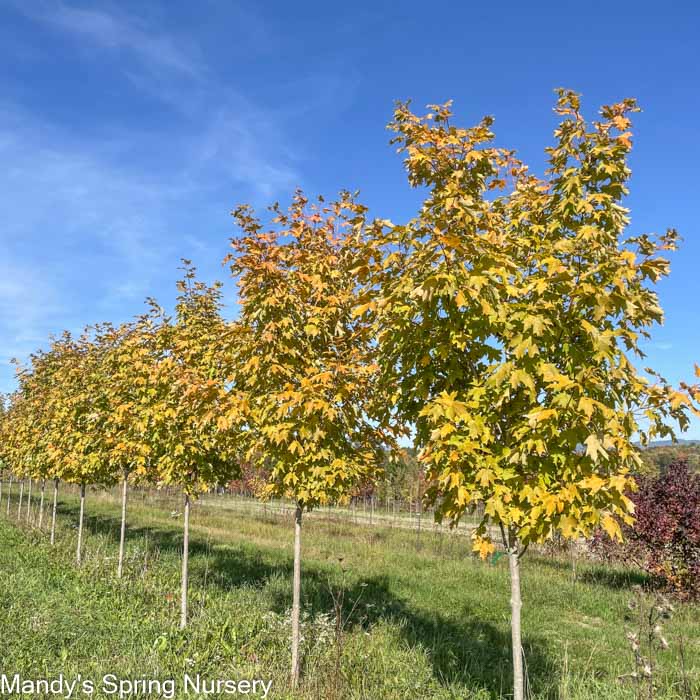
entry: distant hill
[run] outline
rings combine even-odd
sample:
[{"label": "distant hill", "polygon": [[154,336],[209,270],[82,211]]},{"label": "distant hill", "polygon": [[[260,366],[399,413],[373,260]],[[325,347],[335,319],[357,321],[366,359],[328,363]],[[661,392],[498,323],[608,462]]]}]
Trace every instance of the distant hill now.
[{"label": "distant hill", "polygon": [[652,449],[656,447],[667,447],[671,446],[692,445],[700,445],[700,440],[694,440],[679,439],[675,443],[671,440],[667,440],[655,441],[651,442],[647,449]]},{"label": "distant hill", "polygon": [[646,466],[646,473],[663,473],[667,467],[677,461],[682,460],[686,461],[692,469],[700,472],[700,440],[679,440],[675,443],[669,440],[653,442],[642,451],[642,458]]}]

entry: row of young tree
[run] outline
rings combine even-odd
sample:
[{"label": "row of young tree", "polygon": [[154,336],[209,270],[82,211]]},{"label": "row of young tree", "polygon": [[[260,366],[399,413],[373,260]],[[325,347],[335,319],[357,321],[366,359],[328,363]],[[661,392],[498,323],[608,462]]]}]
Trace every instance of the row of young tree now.
[{"label": "row of young tree", "polygon": [[601,109],[599,121],[588,124],[581,115],[578,94],[560,89],[556,109],[560,119],[545,176],[535,177],[512,151],[494,146],[490,117],[469,129],[453,125],[449,102],[420,117],[400,103],[389,126],[405,162],[409,182],[426,196],[414,219],[403,225],[368,217],[368,210],[346,191],[334,203],[310,202],[298,191],[287,211],[274,205],[268,226],[244,205],[233,212],[240,231],[226,260],[236,281],[240,311],[234,322],[223,319],[221,286],[201,283],[188,262],[172,316],[150,299],[148,312],[129,324],[94,326],[77,338],[65,333],[18,371],[18,385],[0,420],[0,457],[16,479],[62,480],[81,486],[77,558],[80,563],[86,483],[124,484],[118,575],[123,567],[127,485],[142,482],[180,487],[185,497],[181,624],[186,624],[189,502],[205,489],[240,477],[241,463],[260,472],[260,497],[285,496],[296,502],[292,628],[292,680],[298,682],[302,516],[317,505],[338,502],[382,477],[402,435],[412,435],[426,473],[425,502],[435,506],[436,517],[455,523],[478,502],[486,507],[474,537],[474,550],[485,557],[495,550],[491,534],[499,531],[510,569],[515,700],[524,698],[519,562],[529,546],[558,534],[568,538],[584,537],[600,526],[614,538],[633,520],[632,474],[641,464],[639,445],[686,428],[697,390],[685,385],[676,390],[654,371],[639,372],[640,342],[663,317],[654,285],[670,271],[663,252],[676,249],[678,234],[627,236],[628,213],[621,203],[627,193],[630,114],[638,109],[632,99]]}]

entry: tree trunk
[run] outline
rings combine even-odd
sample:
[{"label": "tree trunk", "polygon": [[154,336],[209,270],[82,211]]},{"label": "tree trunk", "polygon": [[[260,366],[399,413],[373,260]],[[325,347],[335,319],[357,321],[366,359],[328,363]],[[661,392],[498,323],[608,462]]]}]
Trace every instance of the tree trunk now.
[{"label": "tree trunk", "polygon": [[300,611],[301,589],[301,541],[302,509],[301,505],[297,503],[295,514],[294,562],[293,577],[292,633],[292,671],[291,678],[293,687],[297,686],[299,681],[300,669],[299,642],[300,644]]},{"label": "tree trunk", "polygon": [[31,507],[32,487],[33,481],[30,477],[29,481],[28,492],[27,504],[26,517],[26,522],[28,526],[30,524],[31,514]]},{"label": "tree trunk", "polygon": [[13,479],[12,474],[10,474],[9,483],[8,485],[7,504],[6,514],[9,519],[10,514],[11,494]]},{"label": "tree trunk", "polygon": [[420,547],[421,530],[422,514],[422,498],[420,490],[420,485],[418,485],[416,495],[416,506],[418,518],[417,527],[417,534],[416,547],[419,551]]},{"label": "tree trunk", "polygon": [[185,494],[184,509],[184,530],[183,551],[181,581],[181,606],[180,629],[185,629],[187,622],[188,576],[189,540],[189,527],[190,505],[190,499],[189,494]]},{"label": "tree trunk", "polygon": [[39,512],[38,527],[40,531],[42,529],[44,510],[45,488],[45,479],[42,479],[40,493],[40,503]]},{"label": "tree trunk", "polygon": [[80,507],[79,518],[78,537],[76,555],[77,565],[81,567],[82,559],[82,543],[83,527],[84,515],[85,493],[85,485],[81,483],[80,490]]},{"label": "tree trunk", "polygon": [[513,700],[524,700],[524,687],[523,654],[521,634],[521,611],[522,605],[520,581],[519,554],[518,541],[514,533],[509,533],[509,549],[508,553],[511,585],[511,609],[512,613],[511,622],[513,668],[514,687]]},{"label": "tree trunk", "polygon": [[125,469],[123,479],[122,502],[120,539],[119,552],[118,569],[117,574],[118,578],[121,578],[123,573],[123,566],[125,542],[126,521],[127,499],[128,471]]},{"label": "tree trunk", "polygon": [[52,518],[50,540],[50,544],[54,546],[55,540],[56,519],[57,509],[57,500],[59,479],[55,477],[54,482],[54,492],[53,499]]},{"label": "tree trunk", "polygon": [[1,475],[0,476],[0,505],[2,501],[3,480],[3,479]]},{"label": "tree trunk", "polygon": [[24,486],[24,480],[22,479],[20,483],[20,491],[18,505],[17,518],[19,522],[21,519],[21,513],[23,500]]}]

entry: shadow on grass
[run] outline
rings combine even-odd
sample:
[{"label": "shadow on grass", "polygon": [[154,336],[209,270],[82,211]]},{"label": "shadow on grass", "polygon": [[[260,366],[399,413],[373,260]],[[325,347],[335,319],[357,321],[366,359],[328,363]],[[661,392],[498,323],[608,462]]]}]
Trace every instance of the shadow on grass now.
[{"label": "shadow on grass", "polygon": [[654,588],[654,581],[645,573],[640,571],[620,569],[607,569],[601,566],[596,566],[592,568],[582,571],[579,578],[584,582],[596,585],[602,585],[610,588],[619,589],[630,589],[634,586],[640,586],[644,588]]},{"label": "shadow on grass", "polygon": [[[422,609],[392,590],[392,578],[387,575],[373,575],[358,581],[348,582],[333,567],[304,562],[302,576],[304,608],[313,615],[333,613],[336,599],[341,594],[347,608],[342,612],[345,630],[370,629],[379,622],[387,622],[399,633],[410,648],[419,647],[427,651],[434,678],[444,686],[460,686],[465,698],[478,691],[486,691],[493,700],[508,695],[512,686],[510,633],[482,619],[479,611],[466,606],[450,614]],[[285,590],[276,585],[267,590],[272,594],[271,609],[277,613],[285,613],[291,606],[292,560],[286,552],[274,557],[267,552],[254,552],[244,546],[205,541],[198,532],[191,532],[190,540],[191,581],[201,585],[203,561],[207,561],[208,585],[225,590],[244,585],[250,585],[262,588],[272,579],[287,578],[291,584]],[[543,698],[559,675],[549,655],[545,639],[527,633],[523,639],[530,693]],[[180,554],[182,550],[182,534],[174,520],[173,527],[127,527],[127,541],[141,540],[147,536],[150,543],[163,553]],[[100,514],[86,516],[85,528],[90,532],[118,540],[119,518]],[[78,506],[61,503],[59,513],[77,522]]]},{"label": "shadow on grass", "polygon": [[[380,621],[388,622],[401,634],[409,648],[419,647],[427,651],[434,678],[443,685],[461,688],[465,698],[479,690],[485,690],[494,699],[509,695],[512,684],[511,643],[509,631],[505,631],[484,620],[479,611],[466,605],[451,614],[445,614],[437,610],[422,609],[392,590],[392,577],[381,575],[367,578],[359,583],[337,585],[333,594],[337,596],[340,592],[353,614],[345,621],[347,631],[356,628],[369,629]],[[544,693],[557,675],[557,671],[548,654],[545,641],[532,635],[525,635],[524,642],[530,692],[538,697],[544,697]],[[319,579],[315,571],[304,573],[304,596],[307,607],[314,613],[333,611],[332,585]],[[291,603],[289,596],[281,595],[275,602],[276,609],[281,611],[288,608]],[[355,601],[361,601],[354,609]]]},{"label": "shadow on grass", "polygon": [[[576,566],[576,578],[578,582],[607,587],[615,590],[630,589],[636,585],[646,588],[651,587],[653,583],[650,577],[643,571],[624,567],[612,568],[586,558],[578,558]],[[571,578],[573,569],[571,559],[558,559],[539,555],[530,559],[526,559],[528,566],[547,568],[565,573]]]}]

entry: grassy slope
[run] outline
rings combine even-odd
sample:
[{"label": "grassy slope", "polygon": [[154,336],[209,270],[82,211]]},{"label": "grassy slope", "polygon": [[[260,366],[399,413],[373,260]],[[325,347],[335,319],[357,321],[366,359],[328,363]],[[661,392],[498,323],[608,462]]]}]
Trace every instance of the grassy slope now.
[{"label": "grassy slope", "polygon": [[[81,572],[72,565],[77,504],[71,496],[62,500],[58,547],[52,551],[41,534],[19,529],[0,512],[0,672],[19,672],[31,678],[66,674],[100,679],[106,672],[125,677],[181,678],[184,671],[216,678],[272,678],[274,698],[507,698],[510,660],[507,565],[504,558],[492,565],[469,557],[467,539],[424,532],[418,550],[415,533],[309,520],[304,534],[305,686],[295,695],[286,688],[291,578],[291,524],[252,518],[214,509],[194,509],[192,545],[191,625],[184,633],[177,630],[180,523],[166,503],[156,510],[134,501],[129,512],[127,579],[114,581],[118,506],[110,497],[91,495],[88,505],[87,559]],[[569,561],[528,555],[524,563],[524,639],[533,698],[633,698],[633,690],[615,679],[632,668],[625,621],[634,574],[580,563],[574,584]],[[673,647],[660,658],[660,698],[680,698],[678,640],[685,639],[685,664],[696,693],[700,693],[700,615],[697,607],[681,606],[666,631]],[[345,629],[340,646],[336,642],[334,603],[342,593]]]}]

